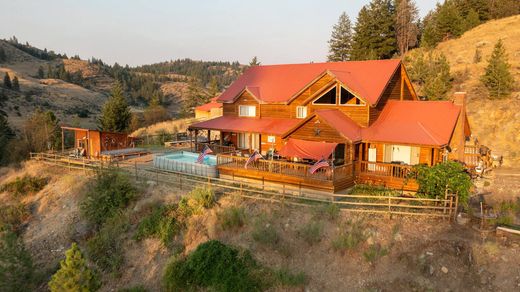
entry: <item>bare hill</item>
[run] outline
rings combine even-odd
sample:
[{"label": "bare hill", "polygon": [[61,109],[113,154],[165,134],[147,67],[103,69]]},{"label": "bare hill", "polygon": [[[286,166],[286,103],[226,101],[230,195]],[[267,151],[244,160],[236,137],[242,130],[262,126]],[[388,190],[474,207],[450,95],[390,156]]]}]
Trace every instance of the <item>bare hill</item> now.
[{"label": "bare hill", "polygon": [[[459,38],[440,43],[435,50],[446,55],[451,67],[451,72],[455,79],[452,91],[468,91],[468,115],[472,128],[473,134],[477,136],[482,144],[486,145],[493,149],[495,153],[502,154],[506,165],[518,165],[520,161],[520,15],[497,20],[493,20],[479,26],[465,33]],[[480,81],[480,77],[483,73],[494,46],[499,39],[502,39],[508,54],[512,72],[516,81],[516,88],[509,98],[501,100],[490,100],[486,89]],[[482,58],[480,62],[474,63],[476,49],[480,50]]]}]

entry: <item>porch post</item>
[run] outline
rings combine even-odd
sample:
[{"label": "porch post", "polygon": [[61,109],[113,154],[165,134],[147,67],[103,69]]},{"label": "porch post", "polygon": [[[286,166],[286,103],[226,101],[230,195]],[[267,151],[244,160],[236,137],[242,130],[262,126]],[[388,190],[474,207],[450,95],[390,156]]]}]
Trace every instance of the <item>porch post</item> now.
[{"label": "porch post", "polygon": [[208,129],[207,132],[207,139],[208,145],[210,143],[211,139],[211,130]]},{"label": "porch post", "polygon": [[90,148],[90,130],[87,130],[87,139],[86,148],[86,152],[89,158],[91,157]]},{"label": "porch post", "polygon": [[198,133],[198,129],[195,129],[194,145],[194,152],[197,152],[197,141]]},{"label": "porch post", "polygon": [[252,137],[253,133],[249,133],[249,153],[253,152],[252,151]]},{"label": "porch post", "polygon": [[223,143],[223,133],[224,132],[220,131],[220,144],[222,147]]}]

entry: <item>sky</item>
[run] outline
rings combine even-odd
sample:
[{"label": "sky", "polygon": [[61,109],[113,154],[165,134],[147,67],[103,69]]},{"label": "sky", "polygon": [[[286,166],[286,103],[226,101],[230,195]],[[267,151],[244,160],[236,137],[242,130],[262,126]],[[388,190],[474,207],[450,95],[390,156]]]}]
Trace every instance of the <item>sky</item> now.
[{"label": "sky", "polygon": [[[22,42],[28,42],[32,45],[72,56],[78,54],[83,60],[94,56],[110,64],[116,62],[133,66],[183,58],[213,61],[237,61],[246,64],[256,55],[262,64],[300,63],[325,61],[332,27],[344,10],[354,23],[358,12],[370,0],[199,0],[195,1],[161,0],[91,0],[87,1],[73,0],[0,0],[0,38],[8,38],[14,35]],[[415,0],[422,16],[435,6],[437,0]]]}]

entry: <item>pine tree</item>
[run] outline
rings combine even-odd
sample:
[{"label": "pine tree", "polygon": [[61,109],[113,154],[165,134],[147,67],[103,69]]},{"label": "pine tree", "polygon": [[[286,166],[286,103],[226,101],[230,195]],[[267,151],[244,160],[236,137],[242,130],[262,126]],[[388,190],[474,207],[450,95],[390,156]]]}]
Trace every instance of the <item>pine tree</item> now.
[{"label": "pine tree", "polygon": [[87,265],[86,261],[76,243],[73,243],[70,249],[65,252],[66,258],[60,262],[60,268],[52,277],[48,285],[51,292],[72,291],[96,291],[100,286],[98,281],[94,273]]},{"label": "pine tree", "polygon": [[44,71],[43,66],[39,66],[38,71],[38,77],[39,79],[43,79],[44,77]]},{"label": "pine tree", "polygon": [[17,76],[15,76],[12,81],[12,89],[17,91],[21,90],[20,89],[19,81]]},{"label": "pine tree", "polygon": [[22,240],[12,231],[3,230],[0,236],[0,291],[31,291],[35,288],[32,287],[34,266],[29,252],[26,250]]},{"label": "pine tree", "polygon": [[116,82],[112,90],[111,96],[104,105],[102,111],[101,116],[99,120],[100,127],[103,131],[116,132],[124,132],[128,129],[131,118],[131,113],[127,103],[123,94],[123,91],[120,83]]},{"label": "pine tree", "polygon": [[481,80],[487,88],[491,98],[499,98],[508,96],[512,91],[514,84],[514,79],[510,71],[510,64],[508,63],[508,59],[505,48],[501,39],[498,40],[488,61],[488,66],[486,67],[484,75],[481,76]]},{"label": "pine tree", "polygon": [[4,79],[3,84],[4,88],[11,89],[12,89],[12,84],[9,74],[6,72],[4,76]]},{"label": "pine tree", "polygon": [[452,78],[450,74],[450,67],[445,56],[442,54],[439,55],[435,54],[431,51],[424,55],[422,51],[416,51],[413,55],[409,56],[405,59],[407,66],[410,80],[419,85],[417,88],[418,94],[424,98],[430,100],[434,100],[445,99],[447,93],[451,87],[451,82]]},{"label": "pine tree", "polygon": [[217,96],[220,91],[217,78],[214,75],[211,79],[209,87],[209,92],[211,97],[213,97]]},{"label": "pine tree", "polygon": [[414,0],[399,0],[396,9],[396,35],[397,43],[399,50],[400,54],[403,55],[407,53],[409,48],[417,45],[418,41],[419,28],[417,24],[418,22],[418,9]]},{"label": "pine tree", "polygon": [[0,47],[0,63],[3,63],[7,61],[7,56],[3,47]]},{"label": "pine tree", "polygon": [[54,78],[54,73],[50,64],[48,66],[47,74],[47,78]]},{"label": "pine tree", "polygon": [[397,51],[397,43],[395,31],[395,8],[390,0],[373,0],[370,4],[364,6],[359,12],[354,32],[351,55],[351,59],[356,60],[379,59],[387,59],[392,57]]},{"label": "pine tree", "polygon": [[261,65],[261,64],[258,60],[257,56],[254,56],[251,61],[250,60],[249,67],[251,67]]},{"label": "pine tree", "polygon": [[463,23],[463,27],[464,31],[470,30],[471,29],[479,25],[480,23],[479,15],[478,14],[474,9],[470,9],[470,10],[465,18]]},{"label": "pine tree", "polygon": [[337,24],[334,25],[331,37],[329,41],[329,50],[328,61],[334,62],[341,61],[346,61],[350,59],[350,54],[352,38],[352,31],[351,22],[347,14],[344,11],[340,16]]},{"label": "pine tree", "polygon": [[15,136],[15,135],[8,122],[7,118],[0,112],[0,165],[4,165],[5,164],[9,161],[8,152],[8,145],[11,139],[12,140]]},{"label": "pine tree", "polygon": [[462,17],[458,8],[452,1],[446,1],[442,5],[437,3],[436,9],[424,18],[424,29],[421,42],[422,45],[429,48],[435,47],[439,42],[459,36],[464,32],[465,25],[463,17]]}]

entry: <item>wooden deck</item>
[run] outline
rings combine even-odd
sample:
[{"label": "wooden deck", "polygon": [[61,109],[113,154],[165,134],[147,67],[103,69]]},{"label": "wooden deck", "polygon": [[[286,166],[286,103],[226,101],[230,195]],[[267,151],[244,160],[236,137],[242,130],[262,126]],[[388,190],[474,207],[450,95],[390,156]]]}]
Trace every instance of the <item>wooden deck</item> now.
[{"label": "wooden deck", "polygon": [[382,163],[362,161],[356,161],[355,166],[356,182],[365,184],[378,185],[390,188],[409,191],[418,191],[419,186],[412,171],[413,166],[387,163]]},{"label": "wooden deck", "polygon": [[354,185],[354,177],[353,172],[354,168],[353,164],[349,164],[335,167],[332,169],[320,169],[313,174],[308,171],[312,165],[274,160],[261,160],[251,163],[245,168],[248,157],[244,157],[229,155],[219,155],[217,157],[217,163],[220,174],[277,182],[287,183],[297,185],[301,187],[334,192]]}]

